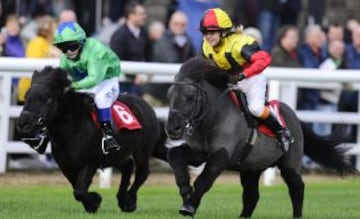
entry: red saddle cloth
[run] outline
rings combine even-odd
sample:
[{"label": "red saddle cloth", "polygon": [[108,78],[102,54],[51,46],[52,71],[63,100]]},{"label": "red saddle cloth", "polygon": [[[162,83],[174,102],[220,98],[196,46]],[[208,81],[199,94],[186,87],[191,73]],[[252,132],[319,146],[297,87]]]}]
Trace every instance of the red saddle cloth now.
[{"label": "red saddle cloth", "polygon": [[[266,106],[268,106],[272,114],[275,115],[278,120],[283,127],[286,127],[286,124],[284,119],[280,112],[280,102],[277,100],[272,100],[268,102],[267,102]],[[260,121],[259,126],[259,131],[268,136],[274,137],[275,135],[275,134],[272,130],[259,120]],[[229,94],[233,101],[235,105],[239,107],[240,105],[235,93],[233,91],[229,91]]]},{"label": "red saddle cloth", "polygon": [[[126,129],[131,130],[142,129],[142,127],[140,123],[136,117],[132,112],[127,105],[119,101],[115,101],[111,108],[111,116],[112,114],[113,123],[115,126],[116,131],[120,129]],[[96,112],[92,111],[92,118],[97,125],[99,125],[99,121],[97,119]]]}]

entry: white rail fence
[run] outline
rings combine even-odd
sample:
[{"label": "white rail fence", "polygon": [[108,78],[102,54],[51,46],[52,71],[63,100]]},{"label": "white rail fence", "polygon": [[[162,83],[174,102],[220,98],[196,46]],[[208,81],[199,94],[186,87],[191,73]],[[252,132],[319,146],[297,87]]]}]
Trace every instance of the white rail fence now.
[{"label": "white rail fence", "polygon": [[[56,67],[58,64],[58,59],[28,59],[6,58],[0,58],[0,159],[0,173],[6,172],[7,162],[7,154],[14,153],[33,153],[35,152],[22,142],[11,140],[14,126],[14,119],[18,117],[22,108],[11,103],[12,97],[12,79],[25,76],[29,77],[34,70],[41,70],[44,66],[48,65]],[[354,70],[345,70],[329,71],[325,72],[317,69],[304,69],[276,68],[272,67],[267,69],[265,73],[268,77],[269,81],[270,99],[276,98],[288,104],[291,108],[296,109],[297,90],[299,87],[341,89],[341,83],[350,83],[359,91],[360,77],[360,71]],[[178,72],[180,65],[176,64],[148,63],[132,62],[121,62],[123,72],[129,74],[135,74],[139,73],[149,75],[150,81],[155,82],[169,82],[173,80],[174,75]],[[300,119],[307,122],[338,123],[352,124],[360,126],[360,114],[359,112],[351,113],[345,112],[295,111]],[[352,149],[349,153],[360,156],[360,127],[359,126],[357,135],[357,141]],[[168,109],[164,108],[156,108],[156,112],[159,117],[166,117]],[[360,159],[357,159],[356,167],[360,170]]]}]

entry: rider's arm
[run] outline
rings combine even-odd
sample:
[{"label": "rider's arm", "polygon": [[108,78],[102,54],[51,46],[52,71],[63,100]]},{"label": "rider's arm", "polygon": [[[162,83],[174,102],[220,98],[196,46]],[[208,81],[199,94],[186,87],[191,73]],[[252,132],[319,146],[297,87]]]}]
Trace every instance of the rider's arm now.
[{"label": "rider's arm", "polygon": [[265,51],[260,49],[260,48],[256,42],[252,42],[254,43],[244,45],[241,50],[241,56],[244,57],[247,62],[248,63],[244,65],[244,68],[243,72],[245,76],[247,78],[260,73],[267,67],[269,66],[271,62],[271,58],[270,54]]},{"label": "rider's arm", "polygon": [[73,86],[74,86],[75,89],[83,89],[90,88],[96,85],[104,79],[105,75],[105,67],[99,60],[94,57],[90,59],[89,58],[87,68],[88,76],[87,76],[79,81],[75,82]]}]

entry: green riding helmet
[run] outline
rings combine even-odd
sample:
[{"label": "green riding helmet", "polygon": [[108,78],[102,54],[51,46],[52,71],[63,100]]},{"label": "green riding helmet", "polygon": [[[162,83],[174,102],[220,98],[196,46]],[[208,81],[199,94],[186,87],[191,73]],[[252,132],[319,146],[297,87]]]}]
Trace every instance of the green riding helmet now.
[{"label": "green riding helmet", "polygon": [[82,29],[80,25],[75,22],[64,22],[60,24],[59,25],[54,34],[54,39],[53,44],[60,44],[66,42],[79,42],[79,43],[83,42],[86,38],[86,34],[84,30]]}]

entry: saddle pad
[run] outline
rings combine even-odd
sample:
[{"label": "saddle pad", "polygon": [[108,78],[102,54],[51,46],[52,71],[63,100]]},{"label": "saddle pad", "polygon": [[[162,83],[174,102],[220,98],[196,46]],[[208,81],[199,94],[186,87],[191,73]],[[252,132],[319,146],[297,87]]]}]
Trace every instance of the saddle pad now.
[{"label": "saddle pad", "polygon": [[[113,123],[114,125],[115,123],[116,131],[120,129],[126,129],[131,130],[142,129],[142,127],[140,123],[136,117],[132,112],[127,105],[119,101],[115,101],[111,108],[111,112]],[[91,115],[93,120],[96,124],[99,128],[100,127],[99,122],[97,118],[95,110],[94,112],[93,110]]]},{"label": "saddle pad", "polygon": [[[280,112],[280,102],[277,100],[272,100],[266,104],[270,110],[273,116],[274,114],[275,116],[279,122],[283,127],[286,127],[286,124]],[[264,124],[260,122],[259,127],[259,131],[266,135],[271,136],[275,136],[275,133],[269,128]]]},{"label": "saddle pad", "polygon": [[[280,102],[277,100],[272,100],[265,105],[268,106],[272,114],[275,115],[278,120],[283,127],[286,127],[286,124],[280,112]],[[275,133],[269,128],[259,120],[260,122],[259,127],[259,131],[268,136],[272,136],[271,137],[275,136]],[[237,107],[240,107],[240,104],[237,98],[235,93],[233,91],[229,91],[229,94],[234,103]]]},{"label": "saddle pad", "polygon": [[115,101],[111,108],[112,117],[115,124],[116,124],[117,130],[119,129],[123,129],[124,128],[130,130],[142,129],[142,127],[138,120],[132,112],[128,107],[128,106],[123,103],[119,101]]}]

